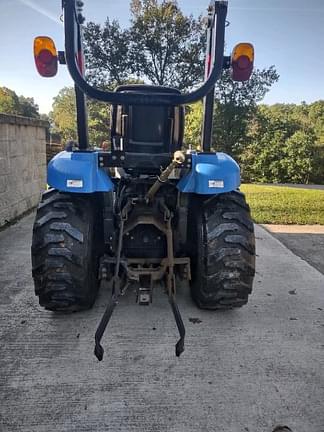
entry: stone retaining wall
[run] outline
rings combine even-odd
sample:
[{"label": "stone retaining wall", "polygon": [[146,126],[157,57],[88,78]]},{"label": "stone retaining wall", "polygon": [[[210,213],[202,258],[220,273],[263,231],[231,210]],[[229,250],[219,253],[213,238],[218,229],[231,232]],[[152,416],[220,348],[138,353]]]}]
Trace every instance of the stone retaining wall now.
[{"label": "stone retaining wall", "polygon": [[39,200],[40,194],[46,187],[46,139],[48,123],[40,120],[17,116],[7,115],[0,113],[0,226],[2,226],[18,217],[27,211],[36,206]]}]

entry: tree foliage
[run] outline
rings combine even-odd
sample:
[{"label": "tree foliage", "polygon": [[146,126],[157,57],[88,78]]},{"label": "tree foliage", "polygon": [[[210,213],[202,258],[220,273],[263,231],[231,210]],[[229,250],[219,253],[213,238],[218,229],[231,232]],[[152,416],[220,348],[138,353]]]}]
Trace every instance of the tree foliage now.
[{"label": "tree foliage", "polygon": [[246,143],[246,138],[248,125],[256,110],[257,103],[261,101],[273,85],[280,78],[273,65],[271,67],[260,70],[256,69],[249,80],[245,82],[236,82],[232,80],[229,71],[224,71],[220,80],[216,83],[215,94],[214,126],[213,141],[213,145],[217,150],[221,150],[237,157]]},{"label": "tree foliage", "polygon": [[194,104],[187,107],[186,106],[185,127],[185,131],[184,140],[186,148],[195,149],[199,149],[201,146],[202,123],[203,119],[203,102],[198,102]]},{"label": "tree foliage", "polygon": [[129,30],[122,30],[117,20],[110,21],[108,18],[103,26],[90,22],[85,26],[84,30],[85,52],[87,68],[87,79],[94,85],[98,87],[113,87],[124,83],[129,77],[132,71],[129,55]]},{"label": "tree foliage", "polygon": [[77,140],[76,117],[76,106],[75,95],[73,87],[63,87],[53,101],[52,112],[50,113],[50,117],[52,121],[53,131],[54,133],[59,132],[63,141],[64,142],[70,140]]},{"label": "tree foliage", "polygon": [[88,122],[89,129],[89,141],[90,145],[99,146],[101,145],[103,141],[109,140],[110,136],[110,106],[104,103],[92,100],[88,103],[89,123]]},{"label": "tree foliage", "polygon": [[19,96],[19,109],[20,115],[28,117],[37,118],[41,117],[40,116],[39,112],[39,108],[32,97],[29,97]]},{"label": "tree foliage", "polygon": [[204,65],[205,27],[200,16],[197,20],[190,16],[184,16],[175,0],[164,0],[160,3],[156,0],[133,0],[131,4],[132,18],[132,25],[130,29],[130,37],[131,41],[130,54],[134,71],[138,77],[147,78],[153,84],[175,87],[181,90],[189,89],[203,79]]},{"label": "tree foliage", "polygon": [[130,79],[147,80],[153,84],[163,85],[176,87],[182,90],[190,88],[202,79],[204,67],[203,55],[205,42],[205,29],[201,18],[195,19],[191,16],[187,17],[182,13],[175,0],[162,0],[162,4],[155,0],[133,0],[131,4],[131,25],[129,29],[122,29],[117,20],[111,21],[108,18],[103,26],[90,22],[85,26],[84,37],[88,79],[95,85],[99,87],[113,87],[121,84]]},{"label": "tree foliage", "polygon": [[21,96],[18,96],[14,91],[9,89],[5,87],[0,87],[0,112],[7,114],[18,115],[27,117],[38,118],[40,117],[39,112],[39,108],[35,103],[33,98]]},{"label": "tree foliage", "polygon": [[1,87],[0,90],[0,111],[1,113],[18,115],[19,113],[19,99],[15,92],[5,87]]},{"label": "tree foliage", "polygon": [[317,143],[320,145],[324,146],[324,100],[320,100],[313,103],[308,106],[308,119],[311,124],[313,124],[316,135],[318,138]]},{"label": "tree foliage", "polygon": [[[240,99],[240,103],[232,103],[228,100],[222,103],[216,101],[214,115],[214,131],[213,148],[219,151],[225,151],[233,155],[240,163],[244,182],[267,182],[324,183],[324,151],[323,132],[324,118],[323,113],[324,101],[318,101],[308,105],[304,103],[298,105],[294,104],[257,105],[255,100],[249,98],[248,102]],[[202,105],[196,104],[189,108],[189,112],[186,119],[186,143],[193,147],[198,147],[201,139]]]},{"label": "tree foliage", "polygon": [[[75,93],[73,87],[66,87],[61,89],[58,95],[54,98],[53,109],[50,115],[52,126],[52,133],[60,135],[63,142],[70,140],[77,140],[76,111]],[[101,141],[109,139],[110,115],[110,109],[109,105],[93,100],[88,100],[88,109],[89,119],[88,123],[89,129],[89,139],[90,145],[100,145]]]},{"label": "tree foliage", "polygon": [[244,180],[258,182],[276,182],[283,183],[287,182],[304,183],[308,183],[313,173],[315,164],[314,151],[314,147],[316,140],[316,136],[313,129],[310,125],[305,126],[305,124],[293,115],[291,111],[288,107],[283,105],[279,111],[277,106],[272,107],[264,106],[260,106],[250,126],[248,134],[248,145],[242,150],[241,157]]},{"label": "tree foliage", "polygon": [[[223,151],[237,157],[246,143],[247,132],[249,124],[255,113],[258,102],[262,100],[265,95],[269,90],[272,84],[277,81],[279,77],[273,65],[272,66],[267,69],[257,70],[254,71],[250,80],[243,83],[235,82],[231,79],[229,71],[224,71],[220,79],[216,84],[215,92],[214,121],[212,147],[218,151]],[[186,132],[185,137],[187,143],[196,146],[200,144],[201,136],[202,117],[203,117],[201,104],[193,107],[189,107],[189,114],[186,119]]]}]

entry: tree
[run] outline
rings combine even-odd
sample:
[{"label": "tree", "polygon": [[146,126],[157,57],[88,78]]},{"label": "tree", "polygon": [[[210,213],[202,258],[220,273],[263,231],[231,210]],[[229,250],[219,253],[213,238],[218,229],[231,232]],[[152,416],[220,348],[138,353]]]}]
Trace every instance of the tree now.
[{"label": "tree", "polygon": [[[281,115],[278,115],[278,106],[270,107],[263,106],[259,107],[253,120],[250,125],[248,135],[248,144],[243,150],[240,156],[242,164],[242,173],[245,181],[268,182],[276,182],[283,183],[287,182],[308,183],[313,170],[314,162],[314,143],[316,139],[313,129],[304,125],[302,121],[298,122],[295,118],[291,117],[291,111],[285,107],[280,107]],[[286,109],[286,116],[282,113]]]},{"label": "tree", "polygon": [[131,79],[146,80],[153,84],[176,87],[181,90],[190,88],[203,78],[204,64],[205,28],[201,17],[196,20],[191,16],[186,17],[179,8],[175,0],[163,0],[160,5],[157,0],[132,0],[131,7],[132,19],[130,29],[121,29],[117,20],[111,21],[108,18],[103,26],[90,22],[85,26],[84,34],[87,69],[87,77],[94,86],[112,88]]},{"label": "tree", "polygon": [[282,166],[286,173],[287,179],[290,182],[307,184],[308,183],[313,170],[314,165],[313,152],[314,148],[315,134],[309,131],[298,130],[292,136],[288,138],[285,144],[285,156],[282,161]]},{"label": "tree", "polygon": [[185,127],[184,142],[187,148],[195,149],[200,148],[201,142],[201,138],[203,115],[203,106],[202,102],[198,102],[194,104],[187,107],[186,106]]},{"label": "tree", "polygon": [[118,21],[114,20],[111,23],[108,17],[103,27],[90,21],[85,27],[84,31],[85,53],[87,69],[87,79],[94,85],[98,87],[114,87],[121,84],[126,81],[131,73],[131,64],[129,56],[129,31],[121,29]]},{"label": "tree", "polygon": [[77,140],[76,117],[76,106],[74,89],[71,87],[65,87],[60,90],[58,94],[54,99],[52,108],[53,109],[50,115],[53,125],[53,132],[59,132],[62,138],[63,142],[70,140]]},{"label": "tree", "polygon": [[317,143],[320,145],[324,146],[324,100],[320,100],[318,101],[313,103],[308,106],[308,118],[311,123],[314,127],[315,132],[317,136]]},{"label": "tree", "polygon": [[[51,132],[60,135],[63,143],[69,140],[77,140],[76,108],[74,87],[64,87],[54,99],[53,106],[53,110],[50,115],[52,126]],[[100,145],[103,140],[108,140],[110,133],[110,105],[93,100],[88,100],[88,111],[89,117],[88,121],[89,131],[89,141],[90,145]]]},{"label": "tree", "polygon": [[19,99],[15,92],[5,87],[0,87],[0,111],[1,113],[17,115],[19,114]]},{"label": "tree", "polygon": [[89,123],[89,141],[91,145],[101,146],[102,141],[109,140],[110,136],[110,105],[96,101],[92,100],[88,103]]},{"label": "tree", "polygon": [[312,153],[311,157],[312,161],[312,169],[309,174],[309,181],[313,183],[324,183],[324,172],[323,168],[324,164],[324,101],[318,101],[308,105],[304,102],[298,105],[294,104],[277,104],[266,107],[260,107],[263,112],[267,112],[272,119],[272,124],[274,120],[284,127],[290,126],[290,136],[296,132],[301,131],[305,133],[304,140],[295,143],[297,152],[297,146],[303,148],[303,141],[307,140],[306,136],[311,135],[312,145]]},{"label": "tree", "polygon": [[0,112],[8,114],[26,116],[24,117],[40,118],[38,105],[35,104],[34,99],[29,97],[19,96],[12,90],[5,87],[0,87]]},{"label": "tree", "polygon": [[314,164],[312,173],[310,177],[310,181],[317,183],[324,183],[324,119],[324,100],[320,100],[313,103],[308,106],[308,118],[310,123],[314,128],[316,136],[316,145],[314,151]]},{"label": "tree", "polygon": [[130,31],[131,44],[130,53],[134,71],[138,77],[147,78],[154,84],[175,87],[181,90],[189,89],[202,80],[204,71],[205,28],[201,16],[196,20],[191,16],[187,17],[182,13],[175,0],[162,0],[160,5],[157,0],[133,0],[131,4],[132,24]]},{"label": "tree", "polygon": [[33,118],[38,118],[40,117],[38,104],[36,104],[33,98],[29,97],[19,96],[19,111],[20,115]]},{"label": "tree", "polygon": [[228,70],[224,71],[220,80],[216,83],[215,94],[214,124],[213,145],[217,150],[221,150],[238,157],[245,145],[247,140],[247,132],[248,126],[256,111],[257,103],[261,101],[272,86],[279,78],[274,66],[260,70],[256,69],[249,80],[245,82],[236,82],[232,80]]},{"label": "tree", "polygon": [[[233,155],[238,158],[248,140],[247,134],[249,125],[255,114],[257,106],[257,102],[261,101],[271,86],[279,77],[273,66],[269,68],[261,70],[255,70],[250,80],[244,83],[235,82],[231,79],[229,71],[224,71],[220,79],[216,84],[215,93],[215,98],[212,147],[218,151],[223,151]],[[186,130],[185,139],[188,144],[196,145],[200,144],[201,138],[201,130],[203,118],[201,105],[198,105],[193,108],[189,108],[189,114],[186,119]]]}]

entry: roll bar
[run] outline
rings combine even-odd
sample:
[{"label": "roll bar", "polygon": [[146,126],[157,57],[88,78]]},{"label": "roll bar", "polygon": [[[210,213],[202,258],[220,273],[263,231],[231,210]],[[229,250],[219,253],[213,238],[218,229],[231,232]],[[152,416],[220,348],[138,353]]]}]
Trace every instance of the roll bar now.
[{"label": "roll bar", "polygon": [[208,22],[208,31],[212,32],[214,49],[211,56],[211,69],[208,77],[202,86],[190,93],[184,94],[155,94],[127,93],[107,91],[100,90],[87,83],[79,69],[78,58],[80,64],[80,56],[79,51],[81,44],[81,32],[76,5],[76,0],[63,0],[64,21],[65,35],[65,55],[66,61],[70,74],[76,85],[83,93],[94,99],[105,102],[115,104],[144,105],[160,105],[164,106],[189,104],[200,100],[213,90],[215,83],[220,77],[223,68],[224,58],[224,41],[228,0],[222,0],[212,1],[209,7]]}]

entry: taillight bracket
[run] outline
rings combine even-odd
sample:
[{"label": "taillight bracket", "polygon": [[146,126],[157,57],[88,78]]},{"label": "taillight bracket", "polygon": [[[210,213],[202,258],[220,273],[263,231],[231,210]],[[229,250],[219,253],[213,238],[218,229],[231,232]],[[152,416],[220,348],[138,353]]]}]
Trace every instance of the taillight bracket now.
[{"label": "taillight bracket", "polygon": [[223,69],[230,69],[231,67],[231,56],[224,56],[223,59]]},{"label": "taillight bracket", "polygon": [[65,51],[58,51],[58,60],[59,64],[64,65],[66,65]]}]

